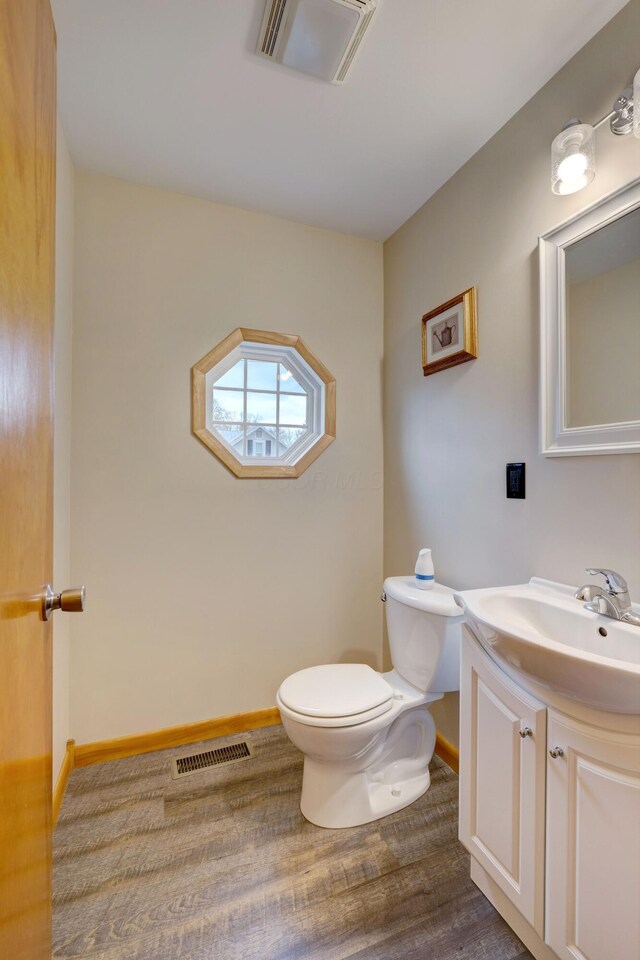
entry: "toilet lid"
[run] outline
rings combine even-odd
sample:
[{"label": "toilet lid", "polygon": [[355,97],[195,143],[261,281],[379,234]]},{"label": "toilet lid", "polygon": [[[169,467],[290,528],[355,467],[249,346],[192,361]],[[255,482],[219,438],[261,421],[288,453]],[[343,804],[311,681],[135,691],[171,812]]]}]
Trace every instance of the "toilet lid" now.
[{"label": "toilet lid", "polygon": [[384,581],[383,588],[386,595],[403,604],[430,614],[453,618],[457,618],[460,622],[464,617],[464,611],[454,600],[455,591],[451,588],[436,582],[430,590],[424,590],[417,587],[415,577],[389,577]]},{"label": "toilet lid", "polygon": [[279,696],[284,705],[297,713],[311,717],[326,718],[352,717],[382,707],[392,699],[393,690],[381,675],[365,664],[331,664],[316,666],[302,670],[288,677],[280,687]]}]

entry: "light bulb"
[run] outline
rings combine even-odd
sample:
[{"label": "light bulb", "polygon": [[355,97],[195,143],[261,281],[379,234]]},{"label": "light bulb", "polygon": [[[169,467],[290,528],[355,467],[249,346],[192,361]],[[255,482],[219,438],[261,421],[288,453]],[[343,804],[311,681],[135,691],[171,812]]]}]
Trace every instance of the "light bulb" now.
[{"label": "light bulb", "polygon": [[567,184],[577,181],[584,180],[585,173],[588,163],[587,159],[584,154],[578,152],[566,157],[560,163],[558,167],[558,177]]},{"label": "light bulb", "polygon": [[576,192],[587,186],[590,181],[587,176],[583,174],[581,177],[569,181],[560,180],[555,191],[558,195],[568,195]]}]

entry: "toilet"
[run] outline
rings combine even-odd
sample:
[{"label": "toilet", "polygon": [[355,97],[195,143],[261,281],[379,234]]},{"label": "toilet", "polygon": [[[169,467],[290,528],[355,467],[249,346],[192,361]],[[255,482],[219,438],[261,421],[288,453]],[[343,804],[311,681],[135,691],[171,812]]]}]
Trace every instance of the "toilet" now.
[{"label": "toilet", "polygon": [[454,600],[452,589],[436,583],[431,591],[417,588],[414,577],[393,577],[385,580],[382,599],[386,601],[386,617],[393,670],[380,674],[365,664],[340,663],[314,666],[296,672],[283,681],[276,697],[285,731],[304,756],[301,810],[306,819],[320,827],[335,828],[351,827],[384,817],[414,802],[430,785],[429,764],[435,748],[435,725],[428,706],[449,691],[459,690],[460,640],[464,613]]}]

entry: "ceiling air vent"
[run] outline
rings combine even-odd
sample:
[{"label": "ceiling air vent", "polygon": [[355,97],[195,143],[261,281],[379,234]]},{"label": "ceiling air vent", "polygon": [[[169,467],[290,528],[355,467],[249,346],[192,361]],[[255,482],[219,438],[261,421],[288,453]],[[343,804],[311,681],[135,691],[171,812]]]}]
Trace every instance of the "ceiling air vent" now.
[{"label": "ceiling air vent", "polygon": [[258,41],[257,52],[261,55],[289,67],[334,83],[344,82],[358,50],[379,6],[380,0],[268,0]]}]

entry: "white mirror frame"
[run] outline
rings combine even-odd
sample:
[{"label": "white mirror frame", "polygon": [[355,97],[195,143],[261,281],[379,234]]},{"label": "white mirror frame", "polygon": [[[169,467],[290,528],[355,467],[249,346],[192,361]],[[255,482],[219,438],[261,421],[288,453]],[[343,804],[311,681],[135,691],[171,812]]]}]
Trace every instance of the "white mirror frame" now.
[{"label": "white mirror frame", "polygon": [[603,199],[563,224],[539,238],[540,304],[540,453],[546,456],[578,456],[640,452],[640,420],[618,423],[571,427],[567,427],[566,404],[566,328],[565,251],[571,244],[593,233],[640,206],[640,178]]}]

